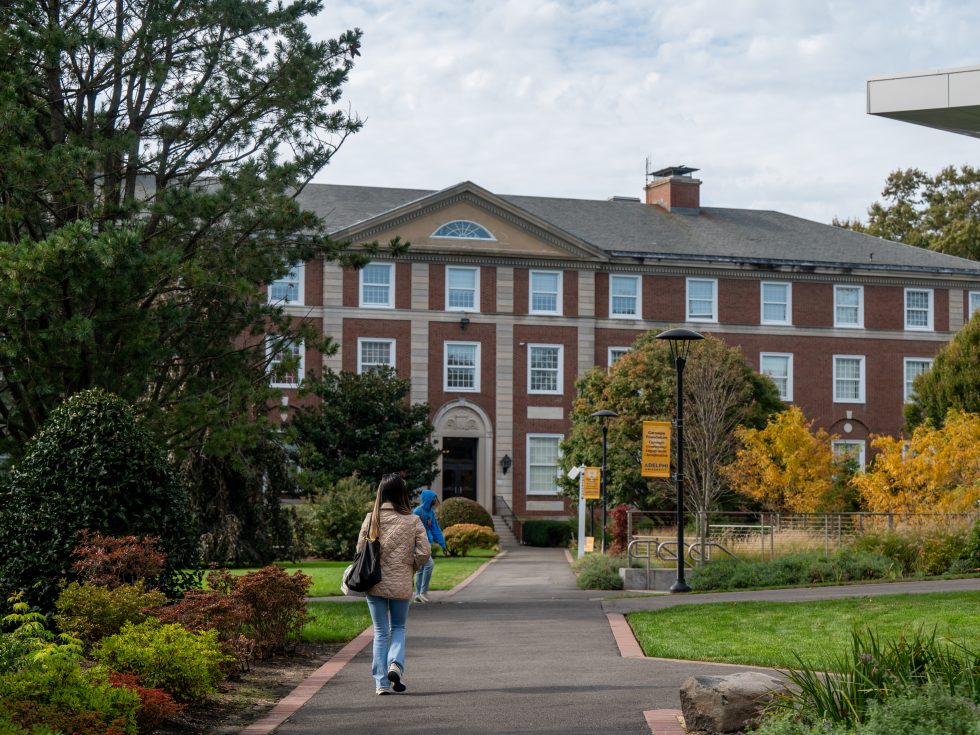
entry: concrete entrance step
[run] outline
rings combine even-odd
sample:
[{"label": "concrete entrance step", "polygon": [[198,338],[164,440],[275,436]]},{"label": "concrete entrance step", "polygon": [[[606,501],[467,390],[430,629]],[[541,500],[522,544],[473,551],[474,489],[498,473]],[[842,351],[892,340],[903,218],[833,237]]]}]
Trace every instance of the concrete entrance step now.
[{"label": "concrete entrance step", "polygon": [[519,542],[502,517],[496,515],[492,517],[494,528],[500,539],[501,548],[505,548],[509,546],[518,546]]}]

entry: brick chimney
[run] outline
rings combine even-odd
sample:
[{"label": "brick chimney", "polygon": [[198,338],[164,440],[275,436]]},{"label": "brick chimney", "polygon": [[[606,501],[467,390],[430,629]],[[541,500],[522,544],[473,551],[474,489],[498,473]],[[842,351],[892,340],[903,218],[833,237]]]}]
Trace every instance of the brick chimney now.
[{"label": "brick chimney", "polygon": [[682,166],[674,166],[647,173],[651,179],[645,186],[646,204],[658,206],[672,213],[687,214],[698,214],[700,210],[700,199],[699,192],[701,180],[693,178],[691,174],[699,169]]}]

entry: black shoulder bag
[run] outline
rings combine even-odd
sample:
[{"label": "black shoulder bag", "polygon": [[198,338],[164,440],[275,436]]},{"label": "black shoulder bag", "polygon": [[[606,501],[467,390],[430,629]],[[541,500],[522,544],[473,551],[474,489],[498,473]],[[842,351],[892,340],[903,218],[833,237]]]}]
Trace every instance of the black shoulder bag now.
[{"label": "black shoulder bag", "polygon": [[380,536],[380,509],[379,505],[380,495],[378,493],[372,513],[369,527],[368,536],[362,548],[356,552],[352,565],[347,568],[344,577],[344,586],[349,590],[355,592],[365,592],[380,582],[382,578]]}]

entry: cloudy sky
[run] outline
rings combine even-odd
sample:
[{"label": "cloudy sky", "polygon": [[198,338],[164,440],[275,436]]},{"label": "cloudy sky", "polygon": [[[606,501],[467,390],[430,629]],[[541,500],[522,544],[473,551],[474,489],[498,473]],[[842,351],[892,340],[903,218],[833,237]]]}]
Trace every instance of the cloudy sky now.
[{"label": "cloudy sky", "polygon": [[834,217],[863,217],[891,169],[913,167],[934,171],[947,164],[980,163],[980,140],[869,116],[865,112],[865,82],[870,76],[979,64],[980,3],[961,0],[400,0],[324,0],[324,11],[310,23],[316,36],[324,38],[356,25],[364,31],[364,45],[345,94],[345,104],[367,121],[362,132],[348,140],[317,182],[437,189],[468,179],[497,193],[602,199],[615,195],[641,196],[647,156],[655,168],[683,164],[701,169],[702,205],[773,209],[825,222]]}]

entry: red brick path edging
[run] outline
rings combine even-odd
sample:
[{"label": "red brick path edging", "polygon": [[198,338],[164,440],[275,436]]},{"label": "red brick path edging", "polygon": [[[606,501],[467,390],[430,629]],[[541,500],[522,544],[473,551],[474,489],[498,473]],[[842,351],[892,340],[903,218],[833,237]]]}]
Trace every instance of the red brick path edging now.
[{"label": "red brick path edging", "polygon": [[652,735],[685,735],[686,731],[682,725],[682,714],[680,710],[670,709],[653,710],[645,711],[644,714]]},{"label": "red brick path edging", "polygon": [[620,652],[622,658],[646,658],[631,628],[624,615],[619,613],[606,613],[611,630]]},{"label": "red brick path edging", "polygon": [[369,644],[373,641],[373,627],[369,627],[354,639],[294,689],[284,698],[264,717],[241,730],[240,735],[269,735],[297,711],[348,663]]}]

